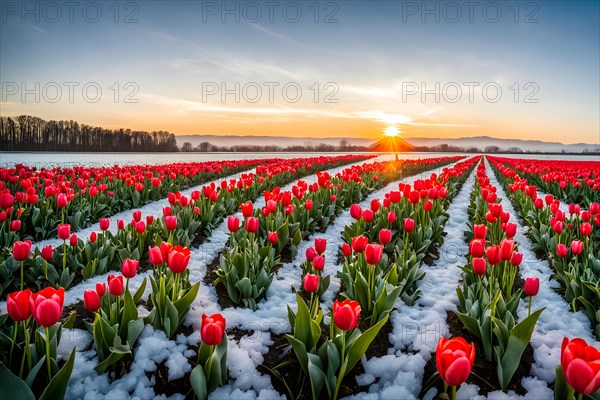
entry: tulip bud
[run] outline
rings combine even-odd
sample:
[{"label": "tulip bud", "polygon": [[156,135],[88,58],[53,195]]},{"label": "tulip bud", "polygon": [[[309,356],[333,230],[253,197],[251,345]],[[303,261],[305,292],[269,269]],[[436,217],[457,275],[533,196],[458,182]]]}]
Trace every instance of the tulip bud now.
[{"label": "tulip bud", "polygon": [[556,250],[558,258],[559,257],[566,257],[566,256],[568,252],[568,248],[563,244],[558,244]]},{"label": "tulip bud", "polygon": [[319,287],[319,279],[318,275],[307,273],[309,274],[306,274],[303,280],[303,286],[305,291],[311,293],[317,292],[317,291]]},{"label": "tulip bud", "polygon": [[228,230],[232,233],[234,233],[238,231],[240,225],[240,221],[237,217],[231,216],[229,216],[227,222]]},{"label": "tulip bud", "polygon": [[324,267],[325,260],[323,256],[318,255],[316,256],[315,256],[312,262],[312,266],[315,270],[320,271],[321,271],[325,268]]},{"label": "tulip bud", "polygon": [[93,290],[86,290],[84,293],[84,305],[86,309],[90,312],[95,312],[99,310],[101,305],[100,298],[97,292]]},{"label": "tulip bud", "polygon": [[118,277],[113,277],[111,280],[109,276],[109,280],[108,285],[109,287],[109,293],[114,296],[120,296],[123,292],[123,276],[116,276]]},{"label": "tulip bud", "polygon": [[571,250],[574,255],[578,255],[582,253],[583,247],[583,242],[579,240],[573,240],[571,244]]},{"label": "tulip bud", "polygon": [[383,252],[383,246],[379,244],[368,244],[365,249],[365,256],[367,264],[373,265],[377,265],[381,259]]},{"label": "tulip bud", "polygon": [[317,255],[317,254],[316,250],[312,247],[311,247],[307,249],[305,254],[306,256],[307,261],[312,262]]},{"label": "tulip bud", "polygon": [[390,211],[389,213],[388,211],[388,219],[387,217],[388,223],[393,223],[395,222],[397,217],[396,218],[396,213],[394,211]]},{"label": "tulip bud", "polygon": [[484,239],[486,238],[487,230],[487,226],[484,224],[477,224],[473,226],[473,230],[474,238],[477,239]]},{"label": "tulip bud", "polygon": [[59,238],[64,241],[68,239],[70,235],[70,230],[71,226],[68,224],[59,224],[57,228],[57,233]]},{"label": "tulip bud", "polygon": [[138,266],[139,266],[139,261],[137,260],[129,259],[125,259],[122,264],[122,269],[121,271],[123,276],[128,279],[132,278],[136,275]]},{"label": "tulip bud", "polygon": [[520,265],[522,261],[523,257],[523,254],[518,252],[513,252],[510,261],[511,265],[515,266],[516,267]]},{"label": "tulip bud", "polygon": [[246,231],[250,233],[255,233],[258,231],[259,225],[259,220],[255,217],[248,217],[246,221]]},{"label": "tulip bud", "polygon": [[368,239],[364,236],[361,235],[356,237],[352,238],[352,248],[355,253],[360,253],[364,252],[366,247],[368,243]]},{"label": "tulip bud", "polygon": [[268,232],[267,238],[270,244],[271,243],[273,245],[277,244],[278,240],[278,233],[276,232]]},{"label": "tulip bud", "polygon": [[353,204],[350,208],[350,213],[351,217],[357,220],[361,218],[362,214],[362,210],[360,206],[357,204]]},{"label": "tulip bud", "polygon": [[411,218],[404,218],[404,231],[408,233],[412,232],[414,230],[415,224],[413,219]]},{"label": "tulip bud", "polygon": [[484,275],[486,272],[487,263],[486,263],[485,259],[481,258],[473,258],[472,263],[473,269],[476,275]]},{"label": "tulip bud", "polygon": [[41,253],[42,258],[46,261],[51,261],[53,257],[53,250],[51,245],[47,245],[42,248]]},{"label": "tulip bud", "polygon": [[106,293],[106,283],[96,283],[96,290],[97,294],[101,297],[105,295]]},{"label": "tulip bud", "polygon": [[165,219],[165,226],[167,230],[172,231],[176,229],[177,225],[177,217],[175,216],[166,216]]},{"label": "tulip bud", "polygon": [[324,238],[316,238],[314,242],[314,247],[317,253],[320,254],[324,254],[326,250],[327,242],[328,241]]},{"label": "tulip bud", "polygon": [[77,236],[76,234],[72,234],[70,238],[70,245],[71,247],[75,247],[77,246],[79,241]]},{"label": "tulip bud", "polygon": [[524,293],[528,296],[532,297],[537,295],[539,290],[539,278],[535,278],[529,277],[525,279],[524,288]]},{"label": "tulip bud", "polygon": [[351,256],[352,252],[351,246],[346,243],[345,242],[342,246],[342,252],[345,257],[347,257]]},{"label": "tulip bud", "polygon": [[108,230],[110,224],[110,220],[107,218],[101,218],[99,222],[100,222],[100,228],[103,232],[104,231]]},{"label": "tulip bud", "polygon": [[211,316],[204,314],[202,316],[201,333],[200,331],[202,340],[206,345],[213,346],[220,344],[223,339],[226,326],[226,322],[224,318],[221,314],[215,314]]}]

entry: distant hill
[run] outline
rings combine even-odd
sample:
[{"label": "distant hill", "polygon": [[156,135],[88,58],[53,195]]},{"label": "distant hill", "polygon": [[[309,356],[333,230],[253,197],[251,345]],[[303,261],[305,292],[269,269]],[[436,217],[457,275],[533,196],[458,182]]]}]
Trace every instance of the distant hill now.
[{"label": "distant hill", "polygon": [[[475,137],[453,138],[399,138],[403,151],[411,151],[412,146],[421,147],[425,146],[430,147],[442,145],[455,146],[466,149],[474,147],[483,150],[489,146],[498,146],[503,152],[512,149],[518,149],[524,152],[559,152],[578,153],[586,151],[591,152],[600,152],[600,142],[595,144],[582,143],[574,144],[564,144],[557,142],[548,142],[536,140],[502,139],[485,136],[477,136]],[[195,147],[204,141],[216,146],[255,145],[265,146],[274,145],[284,148],[290,146],[315,146],[322,144],[338,146],[342,140],[346,140],[349,146],[368,146],[373,151],[383,151],[390,144],[385,142],[388,138],[381,139],[330,137],[325,138],[303,137],[269,136],[205,135],[179,135],[175,137],[180,148],[185,142],[189,142]]]},{"label": "distant hill", "polygon": [[482,150],[489,146],[497,146],[504,151],[514,148],[519,149],[525,152],[561,152],[564,150],[566,152],[580,153],[586,150],[589,152],[596,152],[600,151],[600,142],[595,144],[580,143],[574,144],[565,144],[557,142],[548,142],[536,140],[506,139],[502,139],[485,136],[477,136],[475,137],[470,137],[450,139],[430,138],[405,138],[406,141],[416,146],[435,146],[443,144],[462,147],[466,149],[470,147],[476,147]]}]

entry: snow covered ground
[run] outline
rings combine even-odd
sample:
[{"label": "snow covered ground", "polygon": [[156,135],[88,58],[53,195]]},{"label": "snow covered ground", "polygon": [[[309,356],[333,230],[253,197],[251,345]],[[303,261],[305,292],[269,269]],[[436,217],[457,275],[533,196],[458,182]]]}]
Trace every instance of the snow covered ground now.
[{"label": "snow covered ground", "polygon": [[[129,393],[142,399],[154,397],[153,384],[145,375],[145,371],[153,371],[160,362],[166,362],[170,377],[182,376],[192,368],[186,357],[190,355],[188,345],[196,345],[199,340],[199,329],[202,314],[220,312],[226,317],[228,329],[234,327],[249,332],[237,342],[229,336],[228,364],[230,379],[229,384],[211,394],[211,398],[277,398],[284,397],[274,390],[269,376],[261,374],[255,367],[263,362],[263,357],[272,343],[271,333],[279,334],[288,331],[287,304],[296,304],[291,287],[300,287],[300,271],[296,266],[303,261],[305,250],[312,245],[313,237],[299,245],[298,257],[292,262],[285,264],[277,273],[266,299],[260,302],[256,311],[232,307],[220,311],[217,299],[217,293],[214,287],[203,283],[207,265],[219,254],[228,237],[227,225],[223,223],[213,231],[211,237],[200,246],[192,250],[189,268],[191,282],[201,281],[199,293],[185,322],[196,330],[188,337],[181,334],[173,340],[167,340],[162,332],[146,326],[135,352],[135,360],[130,373],[110,383],[106,374],[98,375],[93,369],[97,362],[94,350],[77,352],[74,371],[67,393],[67,398],[99,398],[122,397]],[[337,250],[342,243],[341,230],[350,220],[349,212],[345,210],[325,233],[317,236],[329,239],[325,270],[332,275],[336,272],[331,268],[337,257]],[[379,198],[392,187],[397,186],[398,181],[372,194],[362,203],[366,205],[374,198]],[[76,287],[77,295],[67,296],[71,302],[83,294],[79,286],[86,285],[93,287],[92,282],[85,282]],[[80,331],[75,334],[83,349],[86,342],[86,332]],[[144,273],[130,281],[132,288],[137,287]],[[433,169],[425,174],[402,180],[409,183],[431,173]],[[255,208],[263,205],[264,197],[255,201]],[[60,347],[65,355],[71,346],[65,345]],[[315,180],[315,175],[304,179],[309,183]],[[328,171],[334,174],[346,166]],[[281,190],[291,190],[291,183]]]},{"label": "snow covered ground", "polygon": [[[564,337],[573,338],[578,337],[582,338],[595,347],[600,349],[600,343],[594,339],[590,322],[583,312],[571,312],[569,303],[553,289],[559,287],[559,283],[554,280],[550,280],[553,271],[547,260],[538,260],[532,248],[532,243],[526,235],[528,228],[524,225],[495,176],[490,165],[486,162],[488,175],[491,183],[497,187],[497,193],[502,202],[504,210],[511,214],[511,221],[517,223],[517,234],[514,239],[518,244],[519,250],[524,256],[520,267],[522,277],[538,277],[540,281],[540,288],[532,303],[532,309],[545,308],[538,321],[531,343],[534,350],[534,363],[532,367],[532,377],[548,383],[553,382],[555,377],[555,368],[560,362],[561,343]],[[522,301],[519,308],[519,318],[527,317],[528,308],[526,302]]]},{"label": "snow covered ground", "polygon": [[424,264],[421,268],[426,271],[425,278],[417,283],[422,295],[413,306],[408,306],[400,298],[396,303],[396,309],[389,315],[393,330],[389,338],[393,347],[388,350],[388,354],[382,357],[374,357],[363,363],[365,373],[357,378],[357,383],[362,386],[369,386],[366,392],[355,394],[352,399],[416,399],[420,391],[425,366],[434,351],[441,336],[448,336],[448,327],[446,323],[446,311],[456,310],[457,305],[456,288],[463,272],[458,267],[468,262],[464,256],[468,252],[468,247],[464,239],[464,232],[467,228],[469,196],[473,188],[474,170],[452,202],[447,211],[450,216],[445,226],[446,235],[443,245],[439,248],[440,258],[430,267]]}]

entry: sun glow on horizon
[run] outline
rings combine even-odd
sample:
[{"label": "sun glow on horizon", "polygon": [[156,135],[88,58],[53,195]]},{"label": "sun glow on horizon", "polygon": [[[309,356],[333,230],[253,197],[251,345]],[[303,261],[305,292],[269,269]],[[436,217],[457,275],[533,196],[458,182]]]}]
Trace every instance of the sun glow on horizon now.
[{"label": "sun glow on horizon", "polygon": [[395,137],[399,136],[400,131],[398,127],[394,125],[388,125],[384,130],[384,135],[390,137]]}]

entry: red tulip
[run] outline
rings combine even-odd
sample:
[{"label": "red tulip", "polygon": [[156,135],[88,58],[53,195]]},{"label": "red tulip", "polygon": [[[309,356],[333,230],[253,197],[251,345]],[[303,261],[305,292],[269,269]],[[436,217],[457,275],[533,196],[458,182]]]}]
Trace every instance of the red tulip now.
[{"label": "red tulip", "polygon": [[464,383],[469,376],[474,362],[475,354],[475,348],[473,344],[469,344],[461,337],[456,337],[449,340],[443,337],[439,341],[436,350],[436,364],[438,372],[445,383],[450,386],[458,386]]},{"label": "red tulip", "polygon": [[259,220],[255,217],[248,217],[246,221],[246,231],[250,233],[255,233],[258,231],[259,225]]},{"label": "red tulip", "polygon": [[111,295],[116,296],[120,296],[123,292],[123,276],[119,276],[115,277],[113,276],[109,276],[108,282],[109,292]]},{"label": "red tulip", "polygon": [[540,209],[544,207],[544,203],[542,199],[540,198],[536,198],[534,201],[534,206],[538,209]]},{"label": "red tulip", "polygon": [[375,265],[378,264],[381,259],[383,252],[383,246],[379,244],[368,244],[366,247],[365,252],[366,262],[371,265]]},{"label": "red tulip", "polygon": [[110,221],[108,218],[101,218],[99,222],[100,222],[100,229],[103,231],[105,231],[109,229]]},{"label": "red tulip", "polygon": [[201,336],[202,340],[206,345],[213,346],[220,344],[223,338],[226,327],[226,322],[224,318],[221,314],[214,314],[210,316],[204,314],[202,315]]},{"label": "red tulip", "polygon": [[312,247],[311,247],[307,249],[305,254],[306,256],[307,261],[312,262],[317,254],[316,250]]},{"label": "red tulip", "polygon": [[558,244],[556,250],[558,257],[566,257],[566,256],[568,252],[568,248],[563,244]]},{"label": "red tulip", "polygon": [[317,253],[320,254],[324,254],[326,250],[327,242],[328,241],[324,238],[316,238],[314,242],[314,247]]},{"label": "red tulip", "polygon": [[349,330],[354,329],[357,325],[361,310],[359,303],[357,301],[345,300],[342,302],[335,300],[333,307],[333,315],[334,322],[337,328],[345,331]]},{"label": "red tulip", "polygon": [[401,192],[399,191],[390,191],[390,202],[394,203],[398,203],[400,201],[401,197]]},{"label": "red tulip", "polygon": [[155,266],[156,266],[160,265],[164,263],[164,261],[161,250],[158,246],[154,246],[149,248],[149,259],[151,263]]},{"label": "red tulip", "polygon": [[76,234],[72,234],[69,241],[71,247],[75,247],[77,246],[79,241],[77,236]]},{"label": "red tulip", "polygon": [[135,224],[135,226],[136,232],[141,235],[142,234],[145,232],[146,228],[146,226],[144,222],[142,221],[140,221]]},{"label": "red tulip", "polygon": [[173,247],[174,246],[170,243],[166,242],[162,242],[160,246],[160,250],[162,255],[163,262],[166,262],[168,259],[168,255],[171,250]]},{"label": "red tulip", "polygon": [[484,224],[477,224],[473,226],[473,230],[474,238],[477,239],[484,239],[486,238],[487,230],[487,226]]},{"label": "red tulip", "polygon": [[278,233],[276,232],[268,232],[267,239],[269,242],[270,243],[273,245],[277,244],[279,238],[278,237]]},{"label": "red tulip", "polygon": [[18,322],[28,319],[31,314],[30,304],[30,300],[31,292],[28,288],[24,290],[15,292],[9,294],[7,298],[7,303],[6,305],[8,314],[13,321]]},{"label": "red tulip", "polygon": [[174,273],[180,273],[184,272],[188,265],[190,257],[190,249],[186,247],[178,246],[174,246],[170,251],[168,255],[167,262],[169,269]]},{"label": "red tulip", "polygon": [[177,217],[175,216],[166,216],[165,219],[165,226],[167,230],[171,231],[176,229],[177,225]]},{"label": "red tulip", "polygon": [[404,231],[408,233],[412,232],[414,230],[415,224],[413,219],[411,218],[404,218]]},{"label": "red tulip", "polygon": [[240,224],[240,220],[236,217],[232,216],[229,216],[227,222],[228,230],[233,233],[237,232],[239,228]]},{"label": "red tulip", "polygon": [[511,265],[515,266],[516,267],[520,265],[522,261],[523,257],[523,254],[518,252],[513,252],[510,261]]},{"label": "red tulip", "polygon": [[132,278],[136,276],[138,265],[139,267],[139,261],[137,260],[129,259],[125,259],[122,264],[122,271],[121,269],[122,275],[126,278]]},{"label": "red tulip", "polygon": [[579,338],[569,340],[565,337],[563,340],[561,348],[561,365],[565,379],[570,386],[577,392],[585,396],[590,395],[600,389],[600,351],[592,346],[588,346],[587,342]]},{"label": "red tulip", "polygon": [[249,200],[248,202],[242,203],[240,207],[241,207],[242,213],[245,218],[250,217],[253,213],[253,205]]},{"label": "red tulip", "polygon": [[503,213],[503,208],[501,204],[499,203],[488,203],[488,209],[492,216],[496,218],[501,217],[502,211]]},{"label": "red tulip", "polygon": [[469,252],[472,257],[474,257],[478,258],[483,257],[485,250],[485,245],[486,243],[484,239],[473,239],[469,244]]},{"label": "red tulip", "polygon": [[42,248],[41,253],[42,258],[46,261],[48,261],[52,260],[53,256],[53,250],[51,246],[49,245],[47,245]]},{"label": "red tulip", "polygon": [[517,226],[515,223],[511,223],[509,222],[508,224],[507,222],[504,230],[507,237],[508,238],[513,238],[516,234],[517,230]]},{"label": "red tulip", "polygon": [[374,213],[378,211],[380,207],[380,203],[378,199],[373,199],[370,204],[370,208]]},{"label": "red tulip", "polygon": [[70,234],[70,230],[71,226],[68,224],[60,224],[59,226],[58,224],[57,231],[58,237],[62,240],[66,240],[69,238]]},{"label": "red tulip", "polygon": [[350,213],[351,217],[357,220],[361,218],[362,216],[362,211],[361,207],[357,204],[353,204],[350,208]]},{"label": "red tulip", "polygon": [[29,256],[31,252],[31,241],[16,241],[13,245],[12,255],[15,261],[21,262],[26,260]]},{"label": "red tulip", "polygon": [[67,206],[68,202],[68,201],[67,197],[65,193],[59,193],[57,197],[57,206],[60,208],[64,208]]},{"label": "red tulip", "polygon": [[125,226],[124,223],[125,222],[121,219],[120,218],[117,222],[117,226],[118,230],[123,230]]},{"label": "red tulip", "polygon": [[311,209],[312,211],[313,205],[313,201],[309,199],[310,200],[306,200],[304,204],[306,210],[310,211]]},{"label": "red tulip", "polygon": [[100,297],[96,291],[92,290],[86,290],[84,293],[84,305],[86,309],[90,312],[95,312],[99,310],[101,305],[100,298]]},{"label": "red tulip", "polygon": [[172,208],[168,206],[164,207],[163,206],[162,212],[163,210],[163,214],[165,217],[168,216],[172,215]]},{"label": "red tulip", "polygon": [[391,230],[387,229],[381,229],[379,233],[379,242],[383,245],[385,245],[391,242],[392,233]]},{"label": "red tulip", "polygon": [[514,246],[514,241],[510,239],[505,239],[500,242],[500,260],[505,261],[510,260],[511,257],[513,252]]},{"label": "red tulip", "polygon": [[38,325],[45,327],[50,327],[57,323],[60,319],[62,312],[64,300],[64,288],[55,289],[51,287],[48,287],[36,293],[31,294],[30,303],[31,312]]},{"label": "red tulip", "polygon": [[322,271],[324,267],[324,264],[325,260],[323,256],[317,255],[316,255],[312,261],[312,266],[315,270],[320,271]]},{"label": "red tulip", "polygon": [[101,297],[105,295],[106,293],[106,283],[96,283],[96,293]]},{"label": "red tulip", "polygon": [[488,261],[490,265],[494,265],[498,264],[501,260],[500,253],[500,246],[496,245],[492,245],[494,246],[490,246],[486,249],[486,253],[487,261]]},{"label": "red tulip", "polygon": [[365,222],[369,223],[373,221],[374,215],[373,211],[369,209],[365,209],[362,214],[362,217]]},{"label": "red tulip", "polygon": [[582,253],[583,247],[583,242],[578,240],[575,240],[571,242],[571,250],[574,255],[578,255]]},{"label": "red tulip", "polygon": [[303,286],[305,291],[311,293],[313,293],[317,291],[319,287],[319,279],[318,275],[307,273],[309,274],[306,274],[303,280]]},{"label": "red tulip", "polygon": [[485,259],[481,258],[477,257],[479,258],[473,258],[472,263],[473,269],[476,275],[484,275],[486,272],[487,264]]},{"label": "red tulip", "polygon": [[364,252],[366,247],[368,243],[368,239],[364,236],[361,235],[356,237],[352,238],[352,248],[355,253],[360,253]]},{"label": "red tulip", "polygon": [[388,223],[394,223],[396,220],[397,219],[396,214],[394,211],[390,211],[389,213],[388,211],[388,219],[387,217]]},{"label": "red tulip", "polygon": [[431,199],[427,199],[423,205],[423,207],[424,211],[428,212],[432,209],[433,205],[433,203]]},{"label": "red tulip", "polygon": [[592,230],[592,225],[587,222],[585,222],[580,225],[580,233],[584,236],[588,236],[591,234]]},{"label": "red tulip", "polygon": [[528,296],[532,297],[537,295],[539,290],[539,278],[528,277],[525,281],[524,286],[524,293]]},{"label": "red tulip", "polygon": [[345,257],[347,257],[351,256],[352,252],[351,246],[346,243],[345,242],[342,246],[342,252]]},{"label": "red tulip", "polygon": [[556,220],[554,224],[552,224],[552,228],[555,233],[561,233],[563,229],[563,222],[558,220],[557,222]]},{"label": "red tulip", "polygon": [[19,219],[11,221],[10,226],[10,230],[13,232],[18,232],[21,228],[21,220],[17,220]]},{"label": "red tulip", "polygon": [[132,215],[133,215],[133,220],[136,222],[140,222],[141,218],[141,211],[139,210],[135,210],[137,211],[134,211]]}]

